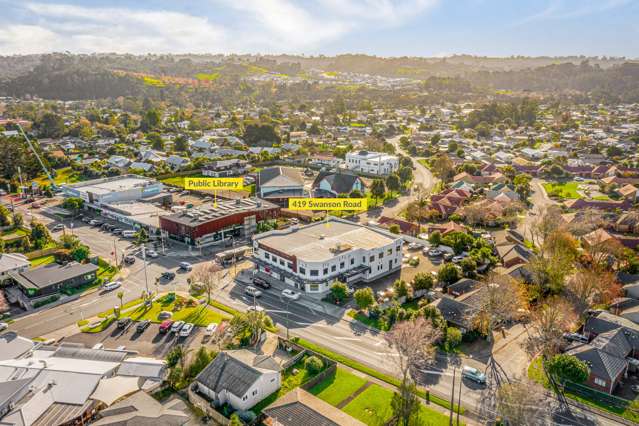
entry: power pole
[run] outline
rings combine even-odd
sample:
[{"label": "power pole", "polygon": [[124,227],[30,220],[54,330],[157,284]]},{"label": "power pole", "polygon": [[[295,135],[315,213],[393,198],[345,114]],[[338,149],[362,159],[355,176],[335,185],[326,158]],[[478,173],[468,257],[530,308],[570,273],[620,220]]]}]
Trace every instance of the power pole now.
[{"label": "power pole", "polygon": [[453,426],[454,407],[455,395],[455,391],[456,371],[456,367],[454,367],[453,374],[452,382],[451,403],[450,413],[449,422],[449,426]]}]

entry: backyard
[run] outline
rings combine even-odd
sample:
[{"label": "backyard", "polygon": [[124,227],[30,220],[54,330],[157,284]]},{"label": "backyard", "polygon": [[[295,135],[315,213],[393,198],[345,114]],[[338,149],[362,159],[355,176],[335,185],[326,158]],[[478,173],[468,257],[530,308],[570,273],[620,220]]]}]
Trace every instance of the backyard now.
[{"label": "backyard", "polygon": [[[77,182],[81,179],[78,173],[73,171],[71,167],[65,167],[54,171],[56,175],[54,178],[55,185],[59,185],[65,183],[72,183]],[[41,186],[51,184],[46,176],[41,176],[33,180]]]},{"label": "backyard", "polygon": [[[369,425],[376,426],[386,424],[392,415],[391,403],[393,396],[393,391],[371,382],[364,378],[351,373],[344,369],[338,368],[335,374],[328,377],[310,389],[310,392],[326,402],[342,410],[353,417]],[[420,410],[420,420],[425,423],[435,425],[448,425],[448,417],[422,404]]]},{"label": "backyard", "polygon": [[555,197],[563,199],[577,199],[582,198],[582,195],[578,193],[580,187],[580,183],[575,181],[570,181],[566,182],[547,182],[543,184],[544,189],[550,197]]}]

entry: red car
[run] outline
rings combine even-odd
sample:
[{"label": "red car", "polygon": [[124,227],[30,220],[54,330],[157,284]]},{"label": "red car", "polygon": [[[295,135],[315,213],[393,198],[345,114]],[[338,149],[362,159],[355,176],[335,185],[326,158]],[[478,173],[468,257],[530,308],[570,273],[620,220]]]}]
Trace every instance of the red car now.
[{"label": "red car", "polygon": [[165,320],[160,324],[159,329],[160,333],[167,333],[170,329],[174,321],[172,320]]}]

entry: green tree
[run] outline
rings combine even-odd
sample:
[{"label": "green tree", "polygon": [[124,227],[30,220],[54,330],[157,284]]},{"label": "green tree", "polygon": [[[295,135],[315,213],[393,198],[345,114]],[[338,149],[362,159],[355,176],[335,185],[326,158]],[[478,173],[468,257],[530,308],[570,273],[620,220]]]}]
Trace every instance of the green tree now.
[{"label": "green tree", "polygon": [[415,275],[412,282],[412,287],[414,291],[421,290],[430,290],[434,285],[434,280],[430,274],[420,272]]},{"label": "green tree", "polygon": [[532,179],[531,175],[525,174],[520,174],[515,176],[513,180],[513,184],[515,185],[515,190],[519,195],[522,200],[527,200],[531,193],[530,183]]},{"label": "green tree", "polygon": [[566,354],[557,354],[545,363],[548,373],[555,377],[560,381],[563,382],[567,380],[578,384],[583,382],[589,377],[589,369],[587,364],[574,356]]},{"label": "green tree", "polygon": [[239,414],[233,413],[229,419],[230,420],[229,425],[230,426],[243,426],[243,424],[238,415]]},{"label": "green tree", "polygon": [[386,187],[387,187],[389,191],[395,192],[399,192],[401,189],[401,183],[400,179],[398,175],[393,173],[386,177]]},{"label": "green tree", "polygon": [[148,233],[145,228],[140,228],[138,232],[136,234],[136,242],[139,246],[140,245],[148,241],[149,235],[148,237]]},{"label": "green tree", "polygon": [[195,377],[214,359],[215,353],[211,352],[204,346],[200,346],[195,355],[192,362],[188,366],[186,370],[185,375],[187,378],[191,379]]},{"label": "green tree", "polygon": [[398,279],[393,284],[393,294],[395,298],[405,297],[409,296],[410,291],[410,287],[409,286],[404,280]]},{"label": "green tree", "polygon": [[438,273],[438,280],[446,284],[444,285],[449,285],[454,283],[460,279],[459,275],[459,271],[455,265],[451,263],[447,263],[441,267]]},{"label": "green tree", "polygon": [[441,244],[442,238],[441,233],[438,231],[433,231],[429,236],[429,242],[434,246],[438,246]]},{"label": "green tree", "polygon": [[0,205],[0,226],[8,226],[11,222],[11,214],[9,210],[3,205]]},{"label": "green tree", "polygon": [[84,206],[84,201],[82,198],[76,197],[68,197],[70,198],[65,198],[62,204],[62,207],[73,212],[75,216]]},{"label": "green tree", "polygon": [[151,108],[146,111],[143,116],[140,125],[141,131],[147,132],[156,129],[161,123],[161,113],[157,109]]},{"label": "green tree", "polygon": [[55,113],[51,112],[47,112],[35,120],[34,124],[34,128],[38,131],[38,136],[44,138],[59,138],[63,136],[65,131],[64,119],[59,115]]},{"label": "green tree", "polygon": [[346,284],[339,281],[334,281],[330,288],[331,295],[334,301],[338,303],[342,303],[344,301],[348,298],[348,288]]},{"label": "green tree", "polygon": [[474,274],[476,269],[477,269],[477,264],[475,260],[471,257],[466,257],[460,262],[460,266],[462,270],[462,273],[466,276],[470,276]]},{"label": "green tree", "polygon": [[323,362],[319,357],[313,355],[308,357],[304,360],[304,365],[307,370],[312,374],[316,374],[320,372],[324,367],[324,363]]},{"label": "green tree", "polygon": [[369,308],[374,305],[375,301],[374,295],[372,290],[369,286],[364,288],[361,288],[355,291],[354,295],[354,299],[356,304],[360,310],[365,310]]},{"label": "green tree", "polygon": [[376,179],[372,182],[370,190],[375,200],[376,203],[378,199],[383,197],[386,191],[386,188],[384,184],[384,181],[380,179]]},{"label": "green tree", "polygon": [[34,245],[35,249],[42,249],[51,239],[48,229],[41,223],[37,222],[31,222],[31,231],[30,238]]},{"label": "green tree", "polygon": [[174,147],[175,151],[182,152],[183,152],[187,151],[189,147],[187,138],[183,135],[178,135],[175,139],[174,143]]},{"label": "green tree", "polygon": [[88,246],[83,245],[79,245],[74,249],[72,250],[70,254],[73,259],[78,262],[81,262],[89,258],[90,252],[90,250]]},{"label": "green tree", "polygon": [[123,302],[124,292],[122,291],[118,291],[116,295],[119,300],[120,300],[120,303],[119,306],[121,310],[124,305]]},{"label": "green tree", "polygon": [[413,171],[411,167],[406,166],[399,168],[399,177],[402,184],[406,184],[407,183],[413,179]]},{"label": "green tree", "polygon": [[389,226],[389,231],[394,234],[400,234],[401,230],[400,226],[397,224],[393,224]]},{"label": "green tree", "polygon": [[420,402],[416,395],[417,390],[414,382],[410,381],[402,381],[398,392],[394,392],[391,402],[391,407],[393,415],[392,417],[394,421],[392,424],[399,426],[417,426],[423,424],[420,418]]},{"label": "green tree", "polygon": [[165,150],[164,149],[164,141],[159,133],[155,132],[151,132],[147,135],[147,139],[151,144],[153,149],[161,151]]},{"label": "green tree", "polygon": [[349,194],[349,197],[354,198],[363,198],[364,196],[362,192],[356,189]]}]

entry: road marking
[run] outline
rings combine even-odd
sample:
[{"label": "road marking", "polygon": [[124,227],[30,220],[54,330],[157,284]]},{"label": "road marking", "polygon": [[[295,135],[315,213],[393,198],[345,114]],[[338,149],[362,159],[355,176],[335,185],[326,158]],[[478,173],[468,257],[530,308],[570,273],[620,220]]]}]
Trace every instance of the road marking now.
[{"label": "road marking", "polygon": [[386,341],[381,340],[379,341],[378,342],[373,345],[377,347],[378,347],[387,342],[384,342]]},{"label": "road marking", "polygon": [[385,356],[399,356],[399,354],[391,352],[375,352],[375,354]]},{"label": "road marking", "polygon": [[360,338],[352,337],[334,337],[334,339],[339,340],[357,341],[358,341],[362,340]]}]

